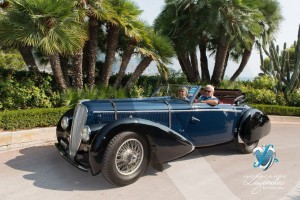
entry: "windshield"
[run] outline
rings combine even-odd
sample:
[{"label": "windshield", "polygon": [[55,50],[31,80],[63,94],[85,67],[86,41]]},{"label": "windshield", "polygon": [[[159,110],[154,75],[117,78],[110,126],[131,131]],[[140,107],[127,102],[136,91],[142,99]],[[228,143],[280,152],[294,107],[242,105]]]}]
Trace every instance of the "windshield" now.
[{"label": "windshield", "polygon": [[192,100],[198,91],[199,87],[199,86],[181,85],[162,85],[160,88],[153,93],[152,97],[156,97],[169,96],[176,98],[187,100]]}]

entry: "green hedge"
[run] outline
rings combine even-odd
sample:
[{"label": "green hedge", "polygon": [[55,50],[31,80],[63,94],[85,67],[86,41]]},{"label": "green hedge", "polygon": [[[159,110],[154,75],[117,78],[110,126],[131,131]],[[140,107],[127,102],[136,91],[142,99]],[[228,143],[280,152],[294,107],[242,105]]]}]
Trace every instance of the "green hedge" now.
[{"label": "green hedge", "polygon": [[56,126],[60,118],[66,111],[70,109],[71,108],[65,107],[61,107],[63,108],[45,108],[39,109],[19,110],[5,111],[0,113],[0,130],[10,130],[29,129],[37,127],[43,127]]},{"label": "green hedge", "polygon": [[266,114],[268,115],[272,115],[289,116],[300,116],[300,107],[290,107],[286,106],[270,105],[252,104],[251,105],[252,107],[260,110]]}]

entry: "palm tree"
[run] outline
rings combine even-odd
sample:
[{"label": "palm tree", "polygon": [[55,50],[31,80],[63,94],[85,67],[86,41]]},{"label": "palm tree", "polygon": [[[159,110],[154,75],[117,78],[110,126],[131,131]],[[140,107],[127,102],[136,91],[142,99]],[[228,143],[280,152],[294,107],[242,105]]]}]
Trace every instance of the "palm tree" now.
[{"label": "palm tree", "polygon": [[140,15],[142,11],[138,9],[138,6],[134,3],[128,0],[110,0],[110,1],[117,16],[114,20],[118,23],[110,23],[112,22],[107,23],[107,40],[104,66],[101,73],[100,79],[100,83],[101,83],[106,86],[107,86],[114,61],[116,52],[117,51],[118,39],[121,28],[123,28],[126,34],[130,35],[134,35],[136,34],[135,29],[132,22],[137,20],[138,16]]},{"label": "palm tree", "polygon": [[140,48],[142,43],[147,44],[149,43],[149,34],[147,34],[146,23],[138,20],[135,24],[136,29],[139,33],[134,36],[130,36],[132,37],[126,36],[124,33],[120,38],[120,46],[122,50],[123,48],[123,54],[121,54],[122,59],[119,71],[117,75],[117,77],[113,86],[116,88],[120,88],[121,82],[125,74],[128,65],[135,50],[139,50],[138,45]]},{"label": "palm tree", "polygon": [[273,0],[266,0],[268,1],[259,2],[255,4],[251,1],[250,7],[251,5],[253,10],[255,9],[259,11],[254,19],[255,19],[254,23],[256,23],[248,27],[252,27],[252,31],[250,28],[248,35],[249,33],[250,42],[249,40],[250,45],[246,45],[242,54],[242,59],[240,64],[238,68],[231,78],[230,79],[232,82],[238,77],[245,67],[250,57],[251,53],[255,40],[263,39],[264,41],[269,42],[274,39],[274,35],[278,30],[280,21],[282,20],[282,16],[280,13],[280,7],[278,2]]},{"label": "palm tree", "polygon": [[86,20],[86,16],[88,18],[88,22],[87,28],[89,37],[84,46],[83,51],[83,55],[84,65],[86,66],[88,87],[93,89],[95,82],[95,71],[96,59],[98,50],[100,22],[98,21],[105,22],[109,22],[114,24],[118,23],[114,19],[117,15],[114,10],[110,0],[76,0],[76,5],[79,10],[80,15],[79,15],[82,21]]},{"label": "palm tree", "polygon": [[[16,11],[12,12],[13,11],[7,9],[3,12],[0,12],[0,37],[1,45],[5,46],[9,48],[10,47],[16,48],[19,50],[26,65],[31,72],[37,74],[39,73],[35,60],[32,53],[32,46],[27,46],[21,43],[14,45],[10,44],[8,41],[7,37],[12,37],[11,34],[11,25],[13,24],[17,27],[20,23],[25,22],[22,20],[24,20],[22,15]],[[6,2],[2,2],[1,6],[5,7],[6,9],[9,4],[9,1],[4,1]],[[14,20],[13,22],[10,20]]]},{"label": "palm tree", "polygon": [[180,1],[170,0],[165,2],[166,4],[163,10],[160,14],[156,19],[154,24],[155,30],[168,37],[172,40],[172,44],[176,52],[176,54],[183,72],[185,73],[189,82],[196,82],[200,79],[199,74],[198,65],[195,59],[196,57],[195,55],[199,39],[197,30],[196,32],[194,27],[193,31],[190,27],[194,26],[194,19],[195,15],[194,3],[190,4],[191,1],[185,3],[185,1]]},{"label": "palm tree", "polygon": [[59,54],[73,54],[80,51],[86,38],[86,35],[82,24],[77,19],[77,13],[74,9],[74,3],[67,0],[20,0],[10,1],[11,7],[3,17],[1,20],[1,28],[3,24],[10,25],[5,29],[1,29],[0,33],[0,42],[5,45],[18,47],[20,45],[39,48],[45,55],[48,56],[55,79],[59,87],[63,91],[67,88],[64,80],[62,71],[60,65]]},{"label": "palm tree", "polygon": [[[229,50],[230,42],[234,36],[240,33],[239,29],[240,29],[241,24],[244,25],[246,24],[239,20],[241,15],[249,13],[244,13],[239,9],[243,6],[242,2],[232,1],[224,1],[218,0],[213,3],[213,11],[211,14],[214,16],[208,16],[216,18],[216,21],[215,21],[218,32],[214,32],[214,37],[216,38],[217,44],[215,59],[215,63],[211,81],[215,85],[219,85],[222,79],[222,76],[224,72],[224,68],[227,55]],[[218,16],[218,18],[215,17]]]},{"label": "palm tree", "polygon": [[[215,53],[215,63],[213,72],[211,82],[218,85],[224,76],[231,49],[233,46],[237,45],[244,48],[244,55],[239,70],[240,71],[244,68],[250,55],[254,40],[261,32],[261,28],[259,24],[262,20],[263,16],[258,7],[262,7],[266,5],[265,3],[257,0],[250,1],[250,0],[235,1],[231,0],[226,1],[222,0],[196,0],[198,1],[183,0],[179,1],[175,0],[166,0],[166,6],[160,15],[157,19],[155,24],[162,33],[170,37],[177,52],[177,56],[183,70],[189,78],[189,81],[193,79],[193,75],[196,74],[195,67],[191,67],[193,56],[193,50],[198,45],[200,52],[201,70],[202,80],[206,81],[210,81],[206,53],[207,46]],[[271,2],[277,0],[269,0]]]},{"label": "palm tree", "polygon": [[[163,36],[157,34],[152,31],[151,30],[149,35],[150,39],[150,43],[148,47],[148,49],[140,49],[141,52],[143,52],[142,59],[131,76],[127,82],[124,87],[127,90],[129,90],[137,79],[141,76],[145,69],[149,66],[152,61],[156,62],[158,68],[165,68],[164,63],[170,63],[170,59],[174,56],[174,51],[170,41],[167,37]],[[162,70],[158,69],[160,70],[158,71],[164,71]]]}]

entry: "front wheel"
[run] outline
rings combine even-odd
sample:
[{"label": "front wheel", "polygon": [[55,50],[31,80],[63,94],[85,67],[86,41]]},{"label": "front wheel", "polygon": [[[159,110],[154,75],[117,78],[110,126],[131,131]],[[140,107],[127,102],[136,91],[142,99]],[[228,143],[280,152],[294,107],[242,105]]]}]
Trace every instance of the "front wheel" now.
[{"label": "front wheel", "polygon": [[132,183],[139,179],[139,177],[143,175],[148,165],[148,155],[149,150],[147,142],[144,137],[134,132],[128,132],[124,132],[117,135],[110,141],[105,151],[104,155],[102,171],[103,176],[111,183],[120,186],[124,186]]},{"label": "front wheel", "polygon": [[237,136],[234,140],[235,147],[242,153],[247,154],[252,153],[254,149],[258,146],[259,140],[253,142],[247,143],[246,143],[239,139],[239,136]]}]

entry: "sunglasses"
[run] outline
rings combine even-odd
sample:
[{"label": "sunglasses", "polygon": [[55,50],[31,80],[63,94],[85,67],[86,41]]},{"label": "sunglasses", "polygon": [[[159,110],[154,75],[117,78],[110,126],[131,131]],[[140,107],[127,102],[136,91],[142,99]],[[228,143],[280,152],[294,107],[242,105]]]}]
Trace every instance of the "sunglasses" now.
[{"label": "sunglasses", "polygon": [[205,90],[204,91],[209,93],[213,91]]}]

